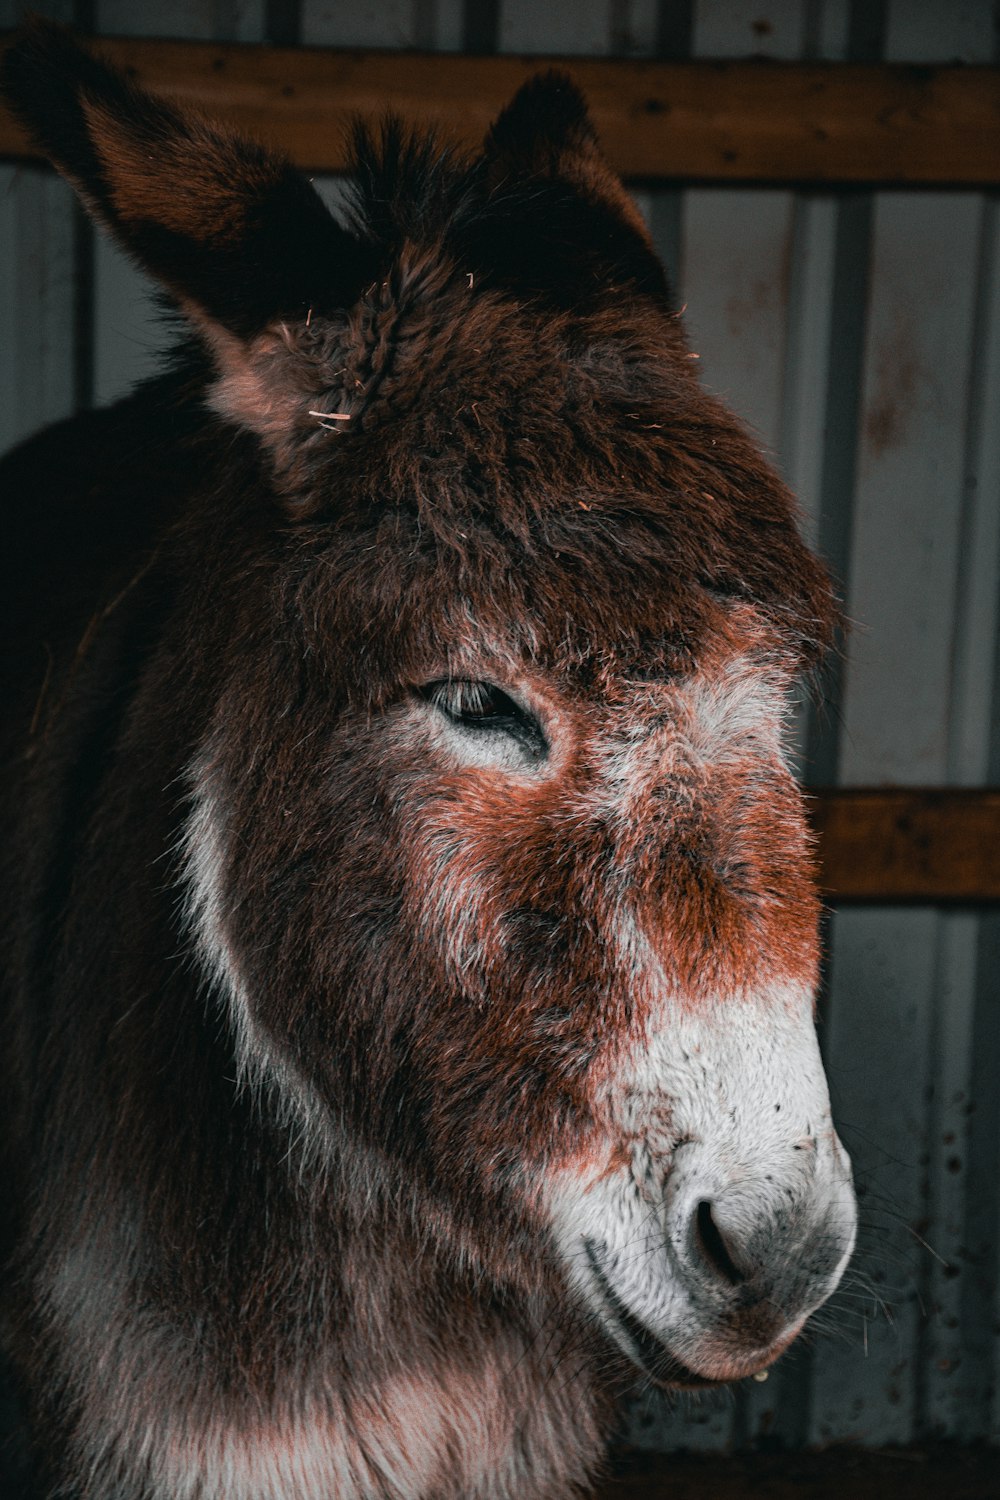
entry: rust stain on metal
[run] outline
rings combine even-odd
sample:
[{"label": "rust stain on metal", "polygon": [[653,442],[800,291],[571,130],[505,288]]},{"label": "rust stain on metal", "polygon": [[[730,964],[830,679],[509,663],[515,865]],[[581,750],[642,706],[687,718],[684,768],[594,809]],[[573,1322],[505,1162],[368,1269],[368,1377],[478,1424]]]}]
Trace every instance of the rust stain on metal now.
[{"label": "rust stain on metal", "polygon": [[872,456],[878,459],[891,449],[902,445],[920,406],[921,394],[925,379],[912,327],[908,318],[900,318],[891,339],[882,344],[876,353],[874,391],[866,414],[864,428],[866,443]]}]

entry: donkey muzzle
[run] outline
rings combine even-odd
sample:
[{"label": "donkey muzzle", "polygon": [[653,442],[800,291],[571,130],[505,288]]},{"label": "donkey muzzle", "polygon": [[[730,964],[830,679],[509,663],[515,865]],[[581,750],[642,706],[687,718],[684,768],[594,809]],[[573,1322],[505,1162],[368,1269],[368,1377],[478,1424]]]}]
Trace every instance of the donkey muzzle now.
[{"label": "donkey muzzle", "polygon": [[826,1300],[839,1281],[854,1246],[856,1211],[848,1159],[831,1129],[824,1149],[816,1149],[808,1167],[778,1160],[750,1171],[723,1167],[706,1149],[694,1144],[678,1150],[658,1211],[647,1209],[646,1223],[623,1234],[620,1216],[614,1234],[584,1239],[588,1299],[613,1339],[650,1378],[670,1385],[697,1385],[741,1378],[767,1367],[793,1341],[810,1314]]}]

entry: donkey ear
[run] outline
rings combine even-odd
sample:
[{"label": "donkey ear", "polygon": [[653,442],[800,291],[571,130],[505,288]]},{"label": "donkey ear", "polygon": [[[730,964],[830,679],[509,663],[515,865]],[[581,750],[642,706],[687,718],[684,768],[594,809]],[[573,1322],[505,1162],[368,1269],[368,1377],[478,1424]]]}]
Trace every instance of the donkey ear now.
[{"label": "donkey ear", "polygon": [[364,281],[360,243],[335,222],[311,186],[284,158],[180,112],[130,83],[124,76],[78,47],[67,33],[47,22],[35,22],[23,31],[4,57],[0,86],[12,110],[45,153],[74,186],[93,216],[108,227],[134,259],[169,289],[193,318],[210,332],[216,326],[245,339],[279,319],[302,316],[311,305],[332,310],[350,305]]},{"label": "donkey ear", "polygon": [[649,252],[653,254],[651,238],[636,205],[603,156],[582,93],[568,75],[552,69],[527,81],[500,115],[486,136],[484,154],[491,183],[500,187],[506,180],[527,178],[546,179],[569,185],[591,204],[613,214],[629,230],[635,234]]}]

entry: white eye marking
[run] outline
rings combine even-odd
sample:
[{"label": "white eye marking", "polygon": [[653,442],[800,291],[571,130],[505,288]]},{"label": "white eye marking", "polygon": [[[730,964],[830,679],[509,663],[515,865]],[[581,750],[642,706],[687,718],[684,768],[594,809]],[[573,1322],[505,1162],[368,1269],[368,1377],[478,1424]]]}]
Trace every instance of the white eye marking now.
[{"label": "white eye marking", "polygon": [[473,758],[490,763],[542,762],[548,754],[548,741],[536,715],[503,689],[489,682],[469,679],[448,678],[434,681],[418,689],[418,696],[438,712],[449,727],[465,740],[476,752]]}]

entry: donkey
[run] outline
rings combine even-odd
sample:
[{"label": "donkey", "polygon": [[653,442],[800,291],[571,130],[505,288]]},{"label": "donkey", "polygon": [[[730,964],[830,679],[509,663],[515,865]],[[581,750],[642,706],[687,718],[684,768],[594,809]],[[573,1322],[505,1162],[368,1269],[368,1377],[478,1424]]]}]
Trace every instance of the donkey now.
[{"label": "donkey", "polygon": [[617,1397],[635,1372],[669,1387],[704,1387],[764,1370],[841,1277],[855,1234],[850,1168],[834,1130],[813,1024],[818,910],[810,842],[782,739],[791,686],[829,644],[838,619],[827,574],[798,537],[793,500],[738,421],[699,385],[674,303],[640,215],[604,160],[577,88],[554,72],[527,82],[469,158],[391,122],[355,133],[355,198],[342,223],[286,161],[143,92],[58,31],[39,23],[7,52],[2,83],[10,105],[95,217],[159,283],[190,329],[162,373],[116,406],[57,425],[14,452],[3,466],[10,678],[3,845],[10,924],[3,961],[7,1336],[35,1447],[38,1493],[84,1500],[550,1500],[579,1493],[599,1468]]}]

